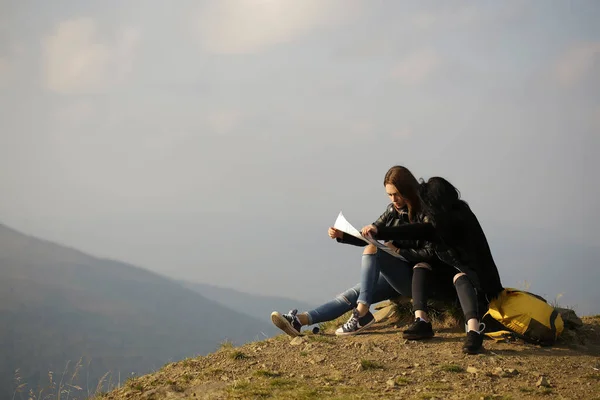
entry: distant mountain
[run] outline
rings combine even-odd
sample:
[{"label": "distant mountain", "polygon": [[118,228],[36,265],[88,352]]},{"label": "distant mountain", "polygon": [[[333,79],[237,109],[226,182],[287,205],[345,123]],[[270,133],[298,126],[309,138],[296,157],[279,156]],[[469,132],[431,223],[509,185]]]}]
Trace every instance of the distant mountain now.
[{"label": "distant mountain", "polygon": [[24,382],[34,389],[41,382],[47,382],[48,371],[54,371],[54,380],[58,379],[69,360],[73,366],[83,356],[85,363],[79,379],[73,382],[84,388],[95,389],[99,378],[110,371],[113,384],[133,373],[142,374],[158,368],[167,362],[212,352],[226,339],[239,344],[273,335],[275,328],[247,314],[229,309],[172,280],[146,270],[125,263],[92,257],[81,252],[25,235],[0,224],[0,399],[13,398],[15,370],[19,369],[20,383]]},{"label": "distant mountain", "polygon": [[227,307],[264,321],[270,323],[270,315],[272,311],[287,312],[292,309],[296,308],[300,312],[309,310],[316,307],[315,305],[287,298],[272,296],[265,296],[249,294],[232,289],[226,288],[200,283],[181,281],[182,285],[196,291],[205,297],[217,302]]}]

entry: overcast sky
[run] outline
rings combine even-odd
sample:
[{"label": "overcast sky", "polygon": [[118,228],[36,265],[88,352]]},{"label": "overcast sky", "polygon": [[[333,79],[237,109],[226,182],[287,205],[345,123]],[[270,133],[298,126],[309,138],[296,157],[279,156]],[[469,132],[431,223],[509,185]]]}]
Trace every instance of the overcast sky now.
[{"label": "overcast sky", "polygon": [[330,241],[326,231],[341,210],[357,228],[375,220],[388,205],[382,182],[386,170],[397,163],[409,167],[417,177],[444,176],[456,185],[479,218],[488,237],[506,287],[530,286],[531,290],[575,307],[580,313],[600,312],[599,196],[600,192],[600,3],[596,1],[544,1],[416,2],[332,0],[98,1],[0,1],[0,222],[16,229],[100,256],[126,261],[171,276],[240,289],[252,293],[283,295],[316,303],[327,299],[358,281],[361,249]]}]

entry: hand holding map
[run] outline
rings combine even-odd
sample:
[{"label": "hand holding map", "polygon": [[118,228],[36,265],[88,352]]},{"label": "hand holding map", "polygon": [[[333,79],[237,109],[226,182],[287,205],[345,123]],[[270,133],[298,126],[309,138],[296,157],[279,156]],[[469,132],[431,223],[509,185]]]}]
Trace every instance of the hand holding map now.
[{"label": "hand holding map", "polygon": [[384,251],[392,255],[397,258],[404,259],[403,257],[394,251],[384,244],[369,236],[365,236],[363,235],[347,221],[342,212],[340,212],[333,227],[345,233],[355,237],[362,240],[367,243],[371,244]]}]

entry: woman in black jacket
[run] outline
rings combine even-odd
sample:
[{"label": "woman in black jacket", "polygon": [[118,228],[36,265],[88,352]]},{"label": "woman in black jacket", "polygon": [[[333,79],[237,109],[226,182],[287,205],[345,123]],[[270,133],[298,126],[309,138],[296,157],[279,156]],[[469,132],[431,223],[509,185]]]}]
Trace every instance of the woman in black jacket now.
[{"label": "woman in black jacket", "polygon": [[[371,304],[402,295],[411,297],[412,269],[415,264],[426,259],[433,263],[440,263],[430,246],[421,246],[422,242],[411,240],[390,241],[387,246],[403,257],[403,259],[397,258],[370,245],[359,239],[331,227],[328,232],[330,237],[342,243],[365,247],[361,262],[361,283],[347,290],[332,300],[314,309],[301,313],[297,309],[285,314],[274,311],[271,315],[272,322],[290,336],[297,336],[300,332],[301,327],[335,319],[350,310],[354,311],[348,321],[336,331],[336,335],[351,335],[359,333],[375,322],[374,317],[369,310]],[[406,167],[396,166],[388,171],[384,179],[384,186],[391,202],[383,213],[372,225],[382,229],[410,223],[416,214],[412,204],[419,205],[418,196],[407,200],[400,196],[398,190],[391,182],[402,180],[408,182],[416,191],[420,184]],[[430,283],[432,296],[444,301],[454,301],[456,297],[449,280],[451,276],[438,274]]]},{"label": "woman in black jacket", "polygon": [[[482,345],[484,325],[479,322],[486,305],[502,291],[503,287],[485,235],[476,217],[466,202],[460,199],[459,191],[443,177],[433,177],[419,187],[419,193],[421,208],[413,223],[394,227],[378,227],[371,225],[363,228],[363,234],[370,235],[382,240],[424,240],[430,242],[438,258],[457,270],[453,279],[468,327],[467,337],[462,350],[470,354],[478,353]],[[426,314],[427,282],[431,273],[436,273],[435,268],[414,268],[412,290],[416,320],[405,332],[405,337],[412,339],[419,339],[433,336],[433,331]]]}]

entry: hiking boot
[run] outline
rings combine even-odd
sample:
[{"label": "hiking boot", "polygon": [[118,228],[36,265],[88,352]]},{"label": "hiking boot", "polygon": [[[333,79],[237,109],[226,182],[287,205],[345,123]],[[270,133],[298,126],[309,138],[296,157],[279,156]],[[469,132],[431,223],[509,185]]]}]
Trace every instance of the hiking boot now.
[{"label": "hiking boot", "polygon": [[479,353],[482,348],[483,340],[484,340],[484,336],[483,332],[485,328],[485,324],[481,323],[479,327],[484,326],[479,331],[471,330],[467,331],[467,336],[462,348],[463,353],[470,354],[474,355]]},{"label": "hiking boot", "polygon": [[352,313],[352,316],[348,320],[348,321],[335,331],[335,334],[339,336],[344,336],[357,334],[371,325],[375,323],[375,319],[372,313],[369,310],[363,317],[359,317],[359,311],[355,308]]},{"label": "hiking boot", "polygon": [[299,336],[302,325],[296,315],[298,311],[295,309],[290,311],[286,314],[281,314],[275,311],[271,313],[271,319],[274,325],[276,326],[290,336],[295,337]]},{"label": "hiking boot", "polygon": [[414,322],[405,330],[403,332],[403,338],[410,340],[417,340],[430,338],[434,336],[434,334],[431,323],[419,318],[416,318]]}]

